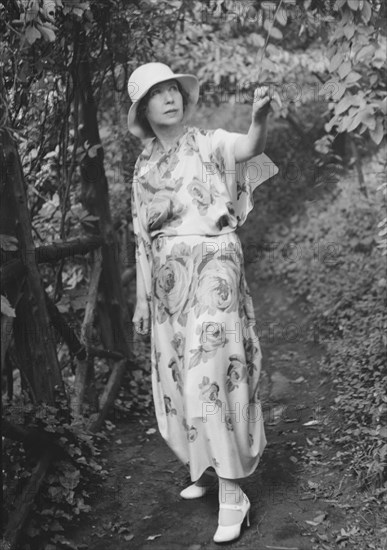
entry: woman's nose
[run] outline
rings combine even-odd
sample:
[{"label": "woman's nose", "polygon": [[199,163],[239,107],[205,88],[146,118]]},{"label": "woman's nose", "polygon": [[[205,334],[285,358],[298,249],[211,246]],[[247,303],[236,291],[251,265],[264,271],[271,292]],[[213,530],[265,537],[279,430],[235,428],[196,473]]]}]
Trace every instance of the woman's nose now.
[{"label": "woman's nose", "polygon": [[165,93],[165,94],[164,98],[167,103],[169,103],[173,101],[173,97],[170,91],[168,89]]}]

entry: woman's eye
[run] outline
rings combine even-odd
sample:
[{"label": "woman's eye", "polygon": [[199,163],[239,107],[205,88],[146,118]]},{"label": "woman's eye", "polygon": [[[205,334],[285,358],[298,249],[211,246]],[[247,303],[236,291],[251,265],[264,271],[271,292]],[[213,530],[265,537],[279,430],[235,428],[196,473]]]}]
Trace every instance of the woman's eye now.
[{"label": "woman's eye", "polygon": [[174,84],[170,86],[170,90],[177,91],[178,89],[177,85],[175,84]]},{"label": "woman's eye", "polygon": [[151,98],[152,97],[160,92],[160,89],[156,88],[157,89],[152,90],[151,94]]}]

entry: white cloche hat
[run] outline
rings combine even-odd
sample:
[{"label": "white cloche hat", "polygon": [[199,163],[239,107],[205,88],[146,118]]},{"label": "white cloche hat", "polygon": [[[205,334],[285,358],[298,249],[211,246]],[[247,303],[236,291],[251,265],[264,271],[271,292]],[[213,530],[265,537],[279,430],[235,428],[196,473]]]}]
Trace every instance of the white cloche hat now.
[{"label": "white cloche hat", "polygon": [[151,62],[143,65],[136,69],[131,75],[128,82],[128,91],[132,104],[129,110],[127,120],[129,132],[142,139],[153,137],[146,128],[142,126],[137,117],[137,110],[140,101],[154,85],[158,84],[167,80],[175,79],[179,82],[187,94],[188,98],[187,104],[185,108],[183,121],[187,121],[192,114],[199,97],[199,84],[198,80],[194,75],[186,74],[175,74],[167,65],[157,62]]}]

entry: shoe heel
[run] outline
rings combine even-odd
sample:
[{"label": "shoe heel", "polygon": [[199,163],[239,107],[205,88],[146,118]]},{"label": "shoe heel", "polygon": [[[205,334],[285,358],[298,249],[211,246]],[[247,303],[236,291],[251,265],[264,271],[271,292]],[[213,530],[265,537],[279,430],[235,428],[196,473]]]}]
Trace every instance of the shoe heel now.
[{"label": "shoe heel", "polygon": [[246,521],[247,527],[250,527],[250,511],[248,511],[246,515]]}]

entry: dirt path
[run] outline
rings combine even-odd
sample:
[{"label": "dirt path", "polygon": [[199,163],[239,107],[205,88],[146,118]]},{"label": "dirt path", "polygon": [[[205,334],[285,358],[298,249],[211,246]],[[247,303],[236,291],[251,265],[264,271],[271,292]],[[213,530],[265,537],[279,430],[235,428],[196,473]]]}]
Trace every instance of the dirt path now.
[{"label": "dirt path", "polygon": [[[329,412],[330,391],[327,384],[321,377],[318,366],[323,350],[315,341],[313,327],[305,307],[292,299],[286,287],[257,279],[256,266],[252,263],[246,267],[254,302],[264,357],[265,381],[265,415],[268,444],[262,461],[256,472],[241,484],[252,502],[251,527],[243,530],[241,538],[226,547],[260,550],[272,549],[311,550],[317,542],[330,541],[325,519],[330,512],[331,503],[327,497],[332,496],[339,483],[340,474],[330,472],[324,458],[332,451],[323,430],[324,419]],[[177,460],[158,434],[155,418],[148,416],[119,424],[113,433],[110,447],[107,453],[107,478],[99,490],[89,518],[72,536],[77,543],[94,550],[172,550],[188,549],[193,550],[219,548],[211,540],[217,524],[217,494],[194,501],[183,501],[178,492],[189,483],[184,466]],[[336,548],[328,542],[325,548]],[[318,491],[322,483],[325,491]],[[311,520],[315,525],[305,523]],[[320,538],[316,533],[320,528]],[[336,516],[333,521],[341,520]]]}]

